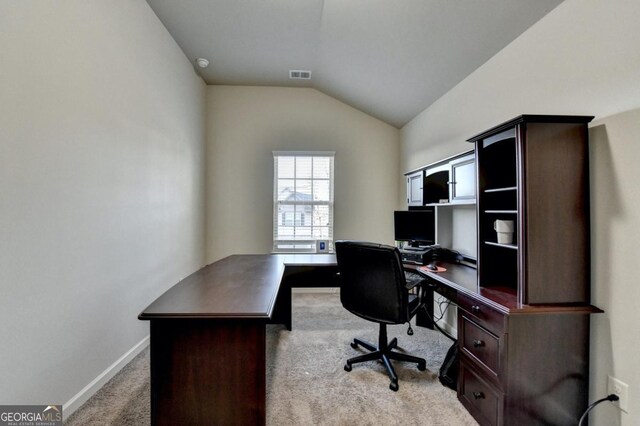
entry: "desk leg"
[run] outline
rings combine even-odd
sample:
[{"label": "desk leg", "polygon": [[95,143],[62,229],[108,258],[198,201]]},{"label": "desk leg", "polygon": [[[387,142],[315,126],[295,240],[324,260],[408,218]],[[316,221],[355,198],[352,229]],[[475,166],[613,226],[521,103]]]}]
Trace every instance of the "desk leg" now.
[{"label": "desk leg", "polygon": [[151,319],[151,425],[209,425],[213,424],[230,425],[265,425],[265,324],[258,321],[177,319]]},{"label": "desk leg", "polygon": [[[430,329],[434,329],[433,318],[426,313],[425,309],[420,309],[416,315],[416,325]],[[434,294],[433,290],[429,286],[425,286],[423,296],[424,301],[425,305],[429,311],[433,313],[434,307]]]},{"label": "desk leg", "polygon": [[290,332],[292,329],[292,289],[286,280],[283,280],[278,293],[270,322],[276,324],[284,324]]}]

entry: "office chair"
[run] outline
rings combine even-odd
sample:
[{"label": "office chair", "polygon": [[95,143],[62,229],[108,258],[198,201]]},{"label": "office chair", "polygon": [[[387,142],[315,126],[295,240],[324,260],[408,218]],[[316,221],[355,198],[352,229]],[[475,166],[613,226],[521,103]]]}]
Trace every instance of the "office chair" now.
[{"label": "office chair", "polygon": [[387,342],[387,324],[401,324],[409,321],[421,306],[421,297],[409,294],[398,248],[372,243],[349,241],[336,241],[335,245],[336,255],[340,277],[340,297],[342,305],[352,313],[367,320],[379,323],[379,337],[377,346],[354,337],[351,347],[355,349],[359,346],[369,349],[370,353],[348,359],[344,367],[345,371],[351,371],[353,364],[374,360],[382,360],[391,381],[390,389],[396,392],[399,388],[398,379],[392,364],[391,360],[417,363],[418,370],[422,371],[426,370],[426,361],[421,358],[393,351],[397,346],[397,339],[393,338],[391,342]]}]

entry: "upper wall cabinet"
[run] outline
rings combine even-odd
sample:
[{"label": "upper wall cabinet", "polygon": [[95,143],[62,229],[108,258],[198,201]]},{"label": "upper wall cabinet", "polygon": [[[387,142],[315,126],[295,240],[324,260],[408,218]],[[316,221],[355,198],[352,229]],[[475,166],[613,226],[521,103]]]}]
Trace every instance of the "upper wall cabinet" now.
[{"label": "upper wall cabinet", "polygon": [[410,208],[419,208],[423,206],[459,204],[475,204],[475,191],[476,187],[475,178],[475,155],[472,150],[440,161],[411,172],[405,174],[407,181],[407,203]]},{"label": "upper wall cabinet", "polygon": [[407,202],[408,206],[423,206],[423,180],[424,172],[421,170],[406,175],[407,185]]}]

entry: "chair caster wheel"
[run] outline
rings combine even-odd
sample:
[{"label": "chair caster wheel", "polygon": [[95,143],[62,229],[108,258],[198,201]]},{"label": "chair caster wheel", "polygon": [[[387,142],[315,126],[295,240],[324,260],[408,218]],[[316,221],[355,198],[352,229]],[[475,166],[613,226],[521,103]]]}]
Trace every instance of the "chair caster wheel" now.
[{"label": "chair caster wheel", "polygon": [[351,365],[347,363],[346,365],[345,363],[344,370],[348,372],[352,371],[352,367]]},{"label": "chair caster wheel", "polygon": [[419,371],[425,371],[426,369],[426,363],[419,363],[417,367]]},{"label": "chair caster wheel", "polygon": [[350,345],[353,349],[357,349],[358,347],[358,346],[355,342],[351,342]]},{"label": "chair caster wheel", "polygon": [[397,392],[399,388],[399,387],[398,383],[396,383],[392,382],[389,387],[392,391]]}]

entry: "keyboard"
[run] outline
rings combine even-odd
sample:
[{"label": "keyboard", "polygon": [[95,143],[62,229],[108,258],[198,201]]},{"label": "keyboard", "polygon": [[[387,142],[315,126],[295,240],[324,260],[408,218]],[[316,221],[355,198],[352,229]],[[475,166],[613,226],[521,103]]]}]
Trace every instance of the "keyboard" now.
[{"label": "keyboard", "polygon": [[417,273],[408,271],[405,271],[406,285],[407,289],[411,289],[421,283],[426,278],[421,275]]}]

